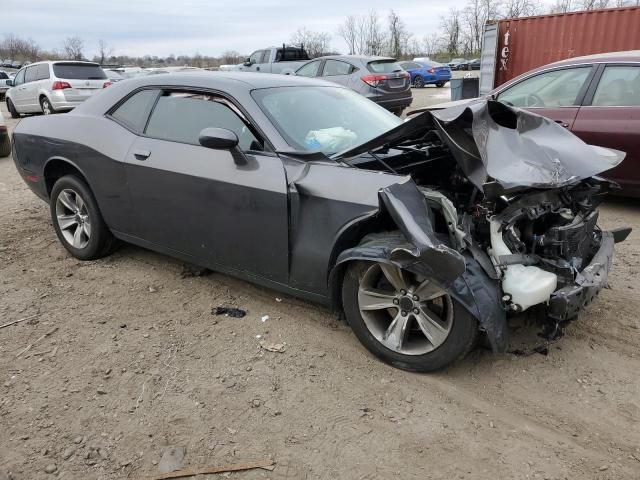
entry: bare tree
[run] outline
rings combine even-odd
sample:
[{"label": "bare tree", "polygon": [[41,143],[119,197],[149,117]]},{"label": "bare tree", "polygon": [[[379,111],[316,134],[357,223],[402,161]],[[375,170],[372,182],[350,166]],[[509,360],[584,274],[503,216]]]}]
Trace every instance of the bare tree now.
[{"label": "bare tree", "polygon": [[77,60],[83,60],[83,55],[84,43],[82,39],[76,36],[72,37],[69,37],[65,40],[64,45],[64,50],[66,55],[68,59]]},{"label": "bare tree", "polygon": [[41,52],[40,46],[31,39],[24,39],[11,33],[6,35],[0,44],[0,58],[8,58],[14,60],[25,60],[34,61],[38,60]]},{"label": "bare tree", "polygon": [[505,18],[515,18],[535,15],[542,11],[542,7],[539,0],[505,0],[503,4],[503,13]]},{"label": "bare tree", "polygon": [[390,55],[396,58],[402,57],[403,53],[403,41],[406,37],[405,27],[399,15],[392,9],[390,11],[388,16],[389,44],[388,50]]},{"label": "bare tree", "polygon": [[357,41],[358,26],[358,22],[356,17],[350,14],[345,20],[338,28],[338,33],[343,39],[347,45],[348,51],[350,55],[356,54],[357,49],[356,45]]},{"label": "bare tree", "polygon": [[386,41],[385,35],[380,24],[378,15],[376,11],[372,10],[366,18],[363,29],[366,33],[365,37],[366,41],[362,52],[367,55],[382,55],[383,53]]},{"label": "bare tree", "polygon": [[488,21],[499,17],[499,9],[500,5],[498,0],[469,0],[466,7],[462,13],[462,19],[464,23],[461,39],[464,46],[465,53],[472,54],[480,50],[481,46],[483,30],[485,25]]},{"label": "bare tree", "polygon": [[556,0],[556,1],[553,5],[550,10],[551,13],[565,13],[571,11],[573,8],[572,0]]},{"label": "bare tree", "polygon": [[98,54],[97,59],[100,64],[104,64],[107,59],[113,55],[113,48],[109,47],[106,41],[101,38],[98,42]]},{"label": "bare tree", "polygon": [[311,58],[315,58],[326,54],[329,50],[331,37],[328,33],[311,31],[304,27],[297,30],[291,37],[291,43],[295,44],[302,45]]},{"label": "bare tree", "polygon": [[245,60],[247,56],[241,54],[237,51],[233,50],[229,50],[224,52],[220,58],[221,64],[238,64]]},{"label": "bare tree", "polygon": [[591,10],[603,8],[607,8],[609,5],[609,0],[580,0],[577,5],[578,10]]},{"label": "bare tree", "polygon": [[460,21],[460,11],[454,8],[451,8],[447,16],[441,18],[441,26],[444,32],[445,50],[451,55],[456,55],[458,52],[460,44],[460,36],[461,32]]},{"label": "bare tree", "polygon": [[428,35],[425,35],[423,39],[424,51],[426,55],[430,57],[436,55],[440,49],[441,43],[442,43],[438,33],[434,32]]},{"label": "bare tree", "polygon": [[339,35],[345,40],[350,54],[381,55],[383,52],[385,44],[385,36],[381,26],[377,12],[373,10],[366,16],[348,16],[338,30]]}]

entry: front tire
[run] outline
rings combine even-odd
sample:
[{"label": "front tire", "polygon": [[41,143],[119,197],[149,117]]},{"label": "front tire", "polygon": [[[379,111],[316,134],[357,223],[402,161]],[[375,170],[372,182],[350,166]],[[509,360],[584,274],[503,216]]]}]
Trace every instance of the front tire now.
[{"label": "front tire", "polygon": [[420,76],[419,75],[415,77],[413,84],[415,88],[423,88],[425,85],[424,79]]},{"label": "front tire", "polygon": [[6,98],[7,108],[11,116],[11,117],[15,119],[20,118],[20,114],[19,114],[10,98]]},{"label": "front tire", "polygon": [[74,175],[66,175],[57,180],[53,187],[50,198],[50,212],[55,231],[62,245],[75,257],[81,260],[94,260],[107,255],[113,250],[115,240],[104,221],[95,199],[89,187],[84,180]]},{"label": "front tire", "polygon": [[442,88],[445,84],[445,82],[441,81],[437,81],[439,82],[435,82],[437,83],[435,84],[437,88]]},{"label": "front tire", "polygon": [[417,372],[429,372],[442,369],[465,357],[475,344],[478,333],[478,323],[465,308],[449,295],[428,279],[420,278],[409,272],[388,264],[358,261],[350,264],[345,273],[342,291],[343,308],[347,320],[357,338],[372,353],[385,362],[402,369]]},{"label": "front tire", "polygon": [[46,115],[55,114],[56,112],[49,99],[45,96],[44,96],[40,98],[40,103],[43,114]]}]

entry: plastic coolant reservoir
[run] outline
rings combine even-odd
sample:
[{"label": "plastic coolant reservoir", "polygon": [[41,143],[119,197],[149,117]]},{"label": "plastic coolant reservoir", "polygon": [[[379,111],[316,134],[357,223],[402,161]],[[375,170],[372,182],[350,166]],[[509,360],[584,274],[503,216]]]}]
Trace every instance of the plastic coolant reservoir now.
[{"label": "plastic coolant reservoir", "polygon": [[[512,303],[516,304],[523,310],[540,303],[546,302],[550,299],[550,295],[557,289],[557,276],[551,273],[534,266],[525,266],[521,264],[516,264],[507,266],[502,279],[502,288],[505,293],[510,295]],[[502,255],[509,255],[512,253],[504,242],[500,228],[500,222],[492,219],[490,223],[491,235],[492,255],[497,262]]]}]

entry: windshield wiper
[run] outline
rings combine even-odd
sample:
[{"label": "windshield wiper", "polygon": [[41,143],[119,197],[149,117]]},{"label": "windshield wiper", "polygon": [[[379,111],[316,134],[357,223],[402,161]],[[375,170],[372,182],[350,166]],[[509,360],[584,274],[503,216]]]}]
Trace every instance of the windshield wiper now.
[{"label": "windshield wiper", "polygon": [[[381,165],[386,169],[392,173],[397,174],[398,172],[377,155],[375,154],[373,150],[369,150],[365,152],[363,152],[369,154],[375,161]],[[343,160],[343,162],[350,166],[353,166],[351,162],[352,159],[348,160]],[[357,156],[353,158],[357,158],[360,156]],[[382,149],[386,147],[384,147],[379,148]]]}]

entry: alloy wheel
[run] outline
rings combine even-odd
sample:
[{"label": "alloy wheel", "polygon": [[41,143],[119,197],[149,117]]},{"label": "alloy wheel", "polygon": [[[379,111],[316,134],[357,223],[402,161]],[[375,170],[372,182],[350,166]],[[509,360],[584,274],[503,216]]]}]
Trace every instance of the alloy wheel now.
[{"label": "alloy wheel", "polygon": [[391,265],[383,264],[374,264],[365,271],[360,281],[358,293],[358,307],[365,324],[372,336],[387,348],[395,352],[406,355],[420,355],[431,352],[443,344],[451,332],[454,317],[453,302],[449,295],[429,279],[425,279]]},{"label": "alloy wheel", "polygon": [[414,79],[414,85],[416,88],[420,88],[424,87],[424,82],[422,78],[418,76]]},{"label": "alloy wheel", "polygon": [[91,237],[91,221],[86,203],[82,197],[75,191],[67,188],[61,191],[56,199],[55,212],[58,225],[63,237],[68,244],[77,249],[82,249],[86,247]]},{"label": "alloy wheel", "polygon": [[41,103],[42,110],[44,115],[48,115],[52,113],[51,105],[47,99],[43,99]]}]

